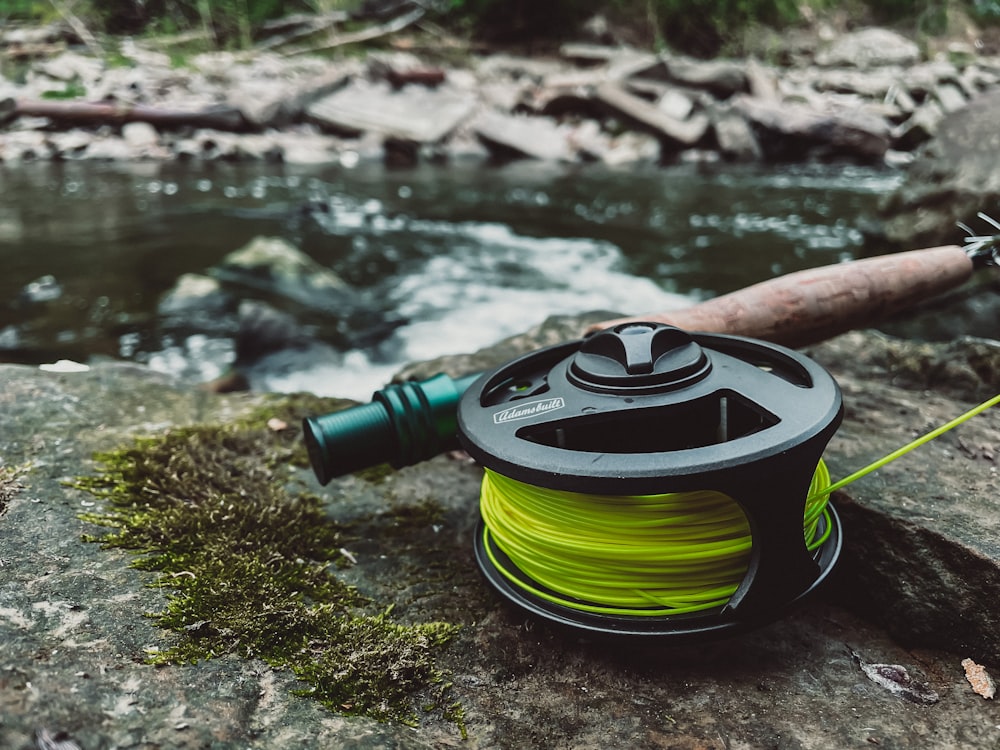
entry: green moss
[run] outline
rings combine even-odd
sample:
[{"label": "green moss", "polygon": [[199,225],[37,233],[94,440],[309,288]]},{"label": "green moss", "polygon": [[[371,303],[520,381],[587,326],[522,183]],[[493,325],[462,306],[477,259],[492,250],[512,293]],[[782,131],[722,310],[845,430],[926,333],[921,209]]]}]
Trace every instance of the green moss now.
[{"label": "green moss", "polygon": [[158,573],[155,584],[167,592],[166,609],[149,615],[157,625],[177,634],[172,644],[148,655],[152,663],[187,663],[232,654],[263,660],[277,668],[289,670],[309,686],[303,691],[334,711],[408,723],[417,722],[416,702],[462,726],[461,709],[448,701],[449,686],[435,662],[435,652],[456,633],[457,626],[438,622],[409,625],[391,621],[389,608],[368,601],[338,577],[343,547],[352,536],[349,528],[328,518],[319,497],[293,489],[289,465],[306,461],[298,427],[302,414],[331,410],[330,401],[286,400],[269,404],[241,423],[180,428],[97,457],[98,474],[78,479],[75,485],[104,500],[104,508],[83,518],[110,531],[87,539],[135,553],[134,567]]},{"label": "green moss", "polygon": [[367,714],[382,720],[396,718],[394,706],[407,703],[412,695],[433,684],[446,690],[448,686],[426,657],[427,651],[443,644],[453,635],[453,628],[443,623],[431,623],[414,626],[405,626],[389,621],[387,611],[373,617],[346,617],[327,620],[324,641],[328,646],[313,659],[303,661],[295,667],[295,674],[313,686],[306,692],[333,710],[355,712],[362,706]]},{"label": "green moss", "polygon": [[297,467],[309,467],[308,454],[300,432],[301,421],[304,417],[336,411],[355,405],[351,400],[326,398],[308,394],[291,394],[289,395],[272,395],[264,399],[264,403],[241,421],[244,425],[262,427],[275,420],[285,424],[289,430],[275,431],[279,436],[283,435],[286,439],[285,443],[290,449],[289,454],[280,457],[282,461]]},{"label": "green moss", "polygon": [[435,500],[428,497],[411,504],[395,504],[386,515],[392,519],[391,526],[383,532],[392,536],[394,532],[405,532],[410,533],[412,529],[425,532],[435,524],[441,524],[444,519],[444,508]]},{"label": "green moss", "polygon": [[392,474],[394,470],[387,462],[356,471],[355,476],[373,484],[380,484]]}]

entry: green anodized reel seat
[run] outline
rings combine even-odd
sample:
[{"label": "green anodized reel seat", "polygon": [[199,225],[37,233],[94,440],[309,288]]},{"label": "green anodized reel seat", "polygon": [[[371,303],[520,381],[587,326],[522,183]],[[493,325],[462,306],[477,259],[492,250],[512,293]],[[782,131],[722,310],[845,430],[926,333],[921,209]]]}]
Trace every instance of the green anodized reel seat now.
[{"label": "green anodized reel seat", "polygon": [[439,374],[423,381],[391,384],[375,393],[371,402],[325,415],[306,418],[303,422],[304,440],[314,473],[321,484],[327,485],[333,478],[382,463],[388,463],[395,468],[411,465],[458,447],[456,437],[456,407],[464,391],[479,375],[475,374],[456,379]]}]

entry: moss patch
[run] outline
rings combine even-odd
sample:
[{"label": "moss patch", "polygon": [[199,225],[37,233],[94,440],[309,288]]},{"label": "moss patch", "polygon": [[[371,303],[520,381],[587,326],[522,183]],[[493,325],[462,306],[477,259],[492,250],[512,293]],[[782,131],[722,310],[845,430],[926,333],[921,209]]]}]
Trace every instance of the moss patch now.
[{"label": "moss patch", "polygon": [[135,553],[134,567],[159,574],[154,584],[167,591],[167,608],[149,617],[178,636],[171,646],[148,655],[152,663],[184,663],[231,654],[262,659],[272,666],[291,671],[308,686],[303,691],[334,711],[412,724],[418,720],[415,703],[461,724],[461,710],[449,701],[446,677],[435,664],[435,652],[456,633],[457,626],[439,622],[400,624],[390,619],[391,609],[366,600],[336,575],[350,529],[329,519],[318,497],[291,489],[289,467],[306,461],[298,427],[302,414],[330,411],[331,402],[285,399],[236,424],[176,428],[161,437],[139,439],[133,446],[97,455],[98,474],[78,479],[75,485],[104,500],[104,508],[83,518],[111,531],[87,539]]}]

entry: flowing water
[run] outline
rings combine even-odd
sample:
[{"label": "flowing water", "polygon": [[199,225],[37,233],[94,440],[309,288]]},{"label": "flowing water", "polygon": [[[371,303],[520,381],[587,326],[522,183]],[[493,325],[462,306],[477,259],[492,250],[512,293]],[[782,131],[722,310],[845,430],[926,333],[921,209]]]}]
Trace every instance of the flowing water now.
[{"label": "flowing water", "polygon": [[232,332],[183,330],[163,325],[156,303],[184,272],[203,273],[256,235],[282,236],[351,283],[364,301],[364,323],[309,317],[303,323],[343,354],[337,363],[276,374],[265,387],[366,398],[406,361],[472,350],[527,328],[550,315],[600,309],[630,313],[676,307],[787,272],[855,257],[863,246],[859,223],[873,213],[878,197],[896,186],[901,176],[891,170],[844,165],[762,167],[725,165],[616,170],[519,162],[500,167],[477,165],[388,170],[379,165],[313,167],[235,165],[55,163],[0,167],[0,360],[37,364],[63,358],[82,361],[101,356],[139,361],[201,381],[221,374],[234,357]]}]

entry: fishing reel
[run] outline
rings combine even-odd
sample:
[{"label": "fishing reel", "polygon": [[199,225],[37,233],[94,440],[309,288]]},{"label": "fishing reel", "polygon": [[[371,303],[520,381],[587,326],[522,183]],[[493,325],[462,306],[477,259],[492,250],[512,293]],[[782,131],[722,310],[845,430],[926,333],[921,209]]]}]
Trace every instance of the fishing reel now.
[{"label": "fishing reel", "polygon": [[841,551],[841,524],[823,489],[830,484],[820,456],[843,418],[842,398],[836,382],[821,366],[791,349],[743,337],[692,333],[658,323],[625,323],[578,340],[532,352],[491,371],[454,382],[442,375],[419,384],[392,385],[366,405],[305,421],[305,437],[315,472],[322,482],[380,459],[396,466],[458,444],[485,468],[480,524],[474,542],[475,561],[490,584],[507,600],[542,620],[589,634],[695,640],[734,634],[773,621],[827,579]]}]

